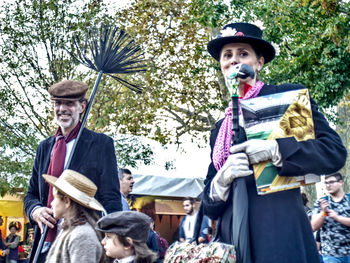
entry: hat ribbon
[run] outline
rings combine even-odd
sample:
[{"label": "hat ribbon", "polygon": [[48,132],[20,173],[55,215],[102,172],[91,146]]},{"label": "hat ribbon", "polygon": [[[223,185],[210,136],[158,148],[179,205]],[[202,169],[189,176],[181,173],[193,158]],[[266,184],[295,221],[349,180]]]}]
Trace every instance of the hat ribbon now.
[{"label": "hat ribbon", "polygon": [[73,186],[68,182],[64,180],[60,180],[58,179],[55,184],[58,188],[60,188],[66,192],[66,193],[70,193],[66,195],[68,195],[71,196],[76,199],[83,203],[88,204],[93,200],[93,197],[90,196]]}]

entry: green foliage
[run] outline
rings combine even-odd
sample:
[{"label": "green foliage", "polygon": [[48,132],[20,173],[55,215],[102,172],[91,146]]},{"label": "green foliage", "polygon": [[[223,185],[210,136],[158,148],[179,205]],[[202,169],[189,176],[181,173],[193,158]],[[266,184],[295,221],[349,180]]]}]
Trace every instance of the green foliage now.
[{"label": "green foliage", "polygon": [[118,166],[121,167],[130,167],[137,168],[139,161],[146,165],[152,164],[154,157],[153,152],[149,144],[145,144],[139,137],[131,136],[127,136],[117,136],[120,137],[116,141],[116,151]]},{"label": "green foliage", "polygon": [[[231,21],[258,22],[264,24],[264,38],[279,45],[280,53],[269,65],[265,66],[265,71],[260,76],[265,82],[278,84],[287,82],[303,84],[310,89],[312,96],[323,110],[328,109],[328,118],[338,121],[337,129],[341,136],[345,146],[350,150],[349,135],[348,129],[349,125],[348,113],[349,109],[349,96],[345,97],[350,92],[350,80],[349,76],[350,68],[350,2],[333,0],[266,0],[262,1],[244,0],[240,1],[232,0],[230,4],[229,18],[221,17],[214,23],[208,23],[200,21],[204,26],[214,27],[217,25],[221,26]],[[203,4],[201,0],[194,0],[193,5],[200,9],[202,17],[212,16],[209,8],[200,8]],[[349,160],[344,168],[344,174],[349,174]],[[314,188],[307,188],[311,197],[314,198]],[[328,108],[338,105],[338,114]],[[345,188],[349,192],[349,178],[347,178]]]},{"label": "green foliage", "polygon": [[[148,70],[145,76],[145,91],[141,100],[132,102],[138,105],[131,117],[129,124],[126,128],[130,131],[140,131],[142,135],[155,139],[161,143],[174,142],[181,144],[181,135],[186,134],[206,139],[206,132],[210,130],[218,119],[217,112],[222,109],[222,101],[217,99],[223,97],[224,92],[216,83],[212,66],[213,62],[208,55],[205,47],[211,33],[210,29],[202,26],[199,22],[208,19],[213,23],[219,18],[211,19],[212,14],[218,17],[224,16],[225,6],[219,3],[212,10],[211,1],[202,1],[194,7],[191,1],[169,1],[137,0],[131,7],[117,12],[114,17],[115,21],[136,37],[142,45],[148,62]],[[200,7],[211,13],[205,17],[200,17],[201,10],[195,8]],[[219,15],[215,10],[221,10]]]},{"label": "green foliage", "polygon": [[[35,151],[40,140],[53,134],[56,127],[53,123],[53,117],[47,91],[48,87],[55,83],[64,79],[74,79],[81,80],[93,85],[95,75],[90,71],[82,71],[82,67],[72,60],[64,49],[75,51],[71,41],[73,33],[83,35],[87,27],[109,20],[105,6],[99,1],[84,2],[71,0],[33,0],[15,0],[2,4],[0,8],[1,23],[0,28],[0,51],[2,55],[0,59],[0,97],[1,101],[0,110],[0,163],[2,167],[0,174],[0,194],[13,191],[18,187],[26,189],[31,172]],[[127,164],[134,165],[132,158],[137,159],[145,158],[144,163],[148,162],[152,153],[148,146],[139,146],[134,142],[123,148],[130,154]],[[104,128],[101,118],[93,119],[87,126],[96,131],[109,130]],[[101,114],[108,114],[112,111],[107,106]],[[113,103],[119,105],[120,99],[115,95]],[[97,109],[91,114],[96,116]],[[112,130],[118,130],[115,125]],[[119,87],[114,83],[114,88]],[[106,89],[111,93],[111,89]]]},{"label": "green foliage", "polygon": [[[350,95],[346,95],[340,102],[338,106],[338,110],[339,118],[341,122],[337,127],[337,131],[341,137],[343,142],[347,149],[348,153],[350,152],[350,99]],[[341,171],[341,172],[344,176],[344,190],[347,194],[348,193],[350,192],[350,159],[348,158],[346,162],[345,166]]]},{"label": "green foliage", "polygon": [[[227,104],[225,100],[227,94],[218,65],[209,55],[206,50],[207,43],[223,25],[230,21],[262,21],[265,27],[265,39],[280,45],[280,55],[267,66],[261,77],[266,82],[280,83],[287,82],[302,83],[309,87],[313,96],[321,107],[326,108],[337,104],[349,91],[350,46],[349,13],[349,2],[331,0],[266,0],[262,1],[244,0],[232,0],[229,7],[224,0],[156,0],[138,0],[110,16],[102,1],[46,0],[15,0],[0,7],[0,16],[2,20],[0,27],[0,97],[1,101],[0,110],[0,162],[4,167],[1,172],[0,193],[12,187],[25,186],[24,182],[15,181],[14,176],[25,178],[29,177],[35,149],[39,141],[53,133],[55,128],[48,98],[47,90],[50,85],[63,79],[75,79],[82,80],[93,86],[96,74],[85,70],[69,57],[63,48],[75,51],[70,41],[73,33],[83,35],[86,27],[105,22],[112,23],[125,29],[143,48],[147,62],[147,71],[144,75],[128,76],[128,80],[141,85],[145,90],[140,96],[122,87],[111,78],[104,76],[89,119],[88,127],[94,130],[111,134],[139,135],[154,139],[162,143],[175,142],[181,145],[182,135],[189,134],[203,140],[207,139],[208,132],[215,124]],[[143,145],[137,140],[127,140],[123,138],[121,142],[117,141],[118,162],[124,166],[136,166],[137,160],[152,163],[152,153],[147,145]],[[172,164],[164,164],[168,169],[172,169]]]}]

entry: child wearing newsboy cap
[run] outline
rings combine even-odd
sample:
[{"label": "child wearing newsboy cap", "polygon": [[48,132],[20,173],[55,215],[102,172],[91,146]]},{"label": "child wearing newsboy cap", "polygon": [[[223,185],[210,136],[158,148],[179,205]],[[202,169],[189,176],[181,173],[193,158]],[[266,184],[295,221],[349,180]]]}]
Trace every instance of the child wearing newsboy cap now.
[{"label": "child wearing newsboy cap", "polygon": [[102,243],[106,252],[107,256],[116,259],[114,262],[125,263],[151,263],[157,261],[157,254],[153,252],[148,248],[146,243],[149,235],[151,218],[142,213],[134,211],[122,211],[118,212],[112,213],[101,218],[97,223],[96,230],[106,233]]}]

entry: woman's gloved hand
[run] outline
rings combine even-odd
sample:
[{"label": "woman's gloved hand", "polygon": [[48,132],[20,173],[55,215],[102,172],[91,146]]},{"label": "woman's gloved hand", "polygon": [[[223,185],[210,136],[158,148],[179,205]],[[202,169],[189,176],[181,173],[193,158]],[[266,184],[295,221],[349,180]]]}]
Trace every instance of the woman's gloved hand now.
[{"label": "woman's gloved hand", "polygon": [[265,161],[271,160],[275,166],[282,166],[282,160],[277,141],[275,140],[268,140],[252,139],[240,144],[232,146],[230,149],[231,153],[245,152],[247,155],[251,164],[259,163]]},{"label": "woman's gloved hand", "polygon": [[220,169],[215,176],[212,183],[216,194],[221,200],[226,201],[228,197],[229,193],[230,186],[232,182],[235,178],[249,176],[254,172],[249,169],[249,165],[248,156],[244,153],[239,153],[231,154],[228,158],[225,163]]}]

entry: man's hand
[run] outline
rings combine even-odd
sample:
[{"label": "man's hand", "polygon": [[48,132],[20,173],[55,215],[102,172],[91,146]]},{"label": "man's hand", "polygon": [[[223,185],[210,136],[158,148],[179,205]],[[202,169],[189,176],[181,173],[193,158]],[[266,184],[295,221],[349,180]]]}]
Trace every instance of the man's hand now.
[{"label": "man's hand", "polygon": [[251,164],[259,163],[265,161],[271,160],[275,166],[281,166],[280,162],[281,157],[280,156],[278,144],[276,140],[268,140],[252,139],[237,145],[232,146],[230,150],[231,153],[235,153],[242,152],[246,153],[248,157]]},{"label": "man's hand", "polygon": [[329,209],[327,211],[328,218],[329,217],[336,221],[340,221],[338,219],[339,216],[337,212],[333,210]]},{"label": "man's hand", "polygon": [[51,208],[43,207],[38,207],[33,211],[32,216],[33,220],[36,221],[41,231],[42,234],[43,232],[43,226],[44,224],[51,228],[53,228],[56,223],[56,221],[53,216],[53,211]]},{"label": "man's hand", "polygon": [[199,237],[197,241],[199,243],[197,244],[203,243],[206,239],[203,237]]}]

